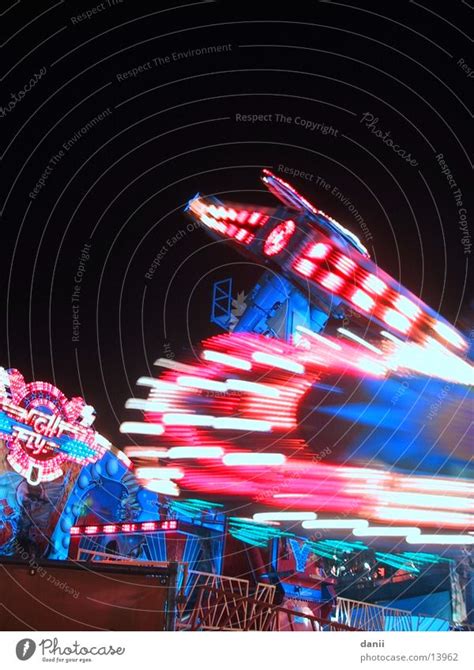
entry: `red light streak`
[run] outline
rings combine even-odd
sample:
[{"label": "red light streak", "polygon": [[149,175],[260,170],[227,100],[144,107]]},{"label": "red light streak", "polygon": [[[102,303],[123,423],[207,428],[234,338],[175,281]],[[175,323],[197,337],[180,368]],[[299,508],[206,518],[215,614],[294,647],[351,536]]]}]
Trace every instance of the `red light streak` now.
[{"label": "red light streak", "polygon": [[368,272],[363,282],[363,288],[368,291],[377,295],[382,295],[387,289],[387,284],[375,275]]},{"label": "red light streak", "polygon": [[365,311],[370,311],[375,305],[375,301],[368,294],[358,288],[351,296],[351,301],[360,308]]},{"label": "red light streak", "polygon": [[310,261],[306,259],[298,259],[293,266],[294,270],[303,276],[309,278],[313,275],[316,269],[316,265]]},{"label": "red light streak", "polygon": [[[358,342],[308,336],[309,350],[300,350],[288,344],[248,334],[231,335],[223,334],[204,342],[204,348],[216,360],[201,360],[188,374],[225,385],[229,377],[229,365],[236,388],[221,392],[209,392],[178,384],[178,379],[184,372],[180,369],[168,369],[161,374],[163,386],[153,385],[154,400],[160,403],[166,394],[168,404],[165,414],[189,425],[166,424],[166,434],[155,438],[156,446],[170,451],[178,449],[171,463],[182,468],[183,476],[179,481],[182,496],[200,492],[220,499],[226,496],[243,498],[251,501],[264,500],[266,505],[277,509],[282,506],[282,499],[267,495],[269,490],[290,497],[292,509],[344,513],[348,511],[374,522],[384,522],[383,500],[396,500],[396,492],[425,491],[438,494],[430,478],[410,478],[369,468],[349,467],[313,462],[311,449],[298,435],[298,407],[305,393],[327,370],[360,376],[360,366],[364,367],[364,373],[375,376],[386,373],[383,350],[366,348],[363,356]],[[449,516],[458,503],[451,498],[462,495],[466,483],[456,480],[456,487],[440,486],[445,493],[429,500],[429,507],[450,525],[457,528],[460,517]],[[178,450],[184,445],[198,449],[218,448],[214,459],[204,460],[189,458],[189,448],[184,449],[182,460]],[[246,464],[231,456],[243,452],[250,443],[254,454],[262,454],[261,463],[257,455],[253,463]],[[282,454],[287,460],[271,465],[265,462],[265,452]],[[423,527],[433,525],[432,519],[423,519],[418,515],[413,521],[401,519],[403,523]],[[271,424],[271,432],[251,431],[253,419]],[[262,384],[277,391],[276,397],[251,392],[254,384],[258,390]],[[148,420],[165,423],[163,413],[157,412]],[[227,428],[232,426],[244,428],[241,438]],[[163,461],[148,461],[153,466],[163,466]],[[167,496],[180,493],[160,490]],[[170,395],[169,387],[178,391]],[[239,382],[245,391],[238,391]]]},{"label": "red light streak", "polygon": [[356,263],[352,260],[341,254],[338,257],[334,265],[345,275],[349,275],[355,271],[356,267]]},{"label": "red light streak", "polygon": [[323,286],[332,292],[338,293],[344,282],[342,278],[331,272],[327,272],[321,277],[320,282]]},{"label": "red light streak", "polygon": [[328,244],[320,243],[316,243],[307,248],[306,253],[307,257],[313,259],[322,259],[326,258],[330,250],[330,246]]}]

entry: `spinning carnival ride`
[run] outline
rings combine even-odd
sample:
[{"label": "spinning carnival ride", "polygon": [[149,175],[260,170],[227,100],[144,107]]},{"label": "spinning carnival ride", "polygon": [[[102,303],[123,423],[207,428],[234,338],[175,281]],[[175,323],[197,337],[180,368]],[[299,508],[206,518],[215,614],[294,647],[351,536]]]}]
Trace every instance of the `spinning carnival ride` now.
[{"label": "spinning carnival ride", "polygon": [[[198,195],[187,204],[187,214],[219,243],[228,243],[267,269],[239,309],[232,311],[232,279],[215,283],[211,320],[226,331],[203,342],[196,357],[181,361],[158,359],[161,374],[137,380],[149,396],[128,399],[126,408],[143,414],[122,423],[121,432],[134,437],[135,444],[120,452],[92,428],[95,412],[80,398],[67,399],[55,386],[41,382],[26,383],[19,371],[0,369],[0,554],[8,560],[46,558],[68,567],[92,560],[106,567],[118,560],[132,567],[165,565],[171,596],[165,612],[173,612],[177,586],[182,599],[181,624],[185,627],[199,600],[198,588],[236,588],[241,593],[274,598],[277,588],[286,607],[319,615],[327,622],[334,604],[334,585],[344,593],[358,583],[397,600],[391,590],[399,579],[403,593],[434,594],[451,583],[445,620],[467,621],[462,582],[449,551],[457,544],[462,552],[474,543],[474,500],[470,432],[473,372],[465,336],[374,264],[356,236],[307,201],[289,185],[265,169],[262,181],[281,203],[275,208],[244,206]],[[338,590],[339,623],[358,626],[346,612],[360,612],[363,604],[349,605]],[[91,605],[83,575],[80,589],[85,609]],[[49,611],[57,611],[57,589],[52,589]],[[426,553],[424,545],[438,545],[438,554]],[[100,622],[114,607],[97,613]],[[19,596],[12,587],[12,604]]]},{"label": "spinning carnival ride", "polygon": [[[274,209],[232,204],[197,195],[188,204],[187,213],[218,241],[231,239],[243,254],[267,265],[268,270],[251,294],[244,312],[232,324],[232,333],[217,336],[203,343],[199,359],[180,363],[161,358],[155,363],[165,369],[158,378],[142,377],[137,384],[150,388],[147,399],[131,398],[126,407],[142,411],[145,421],[127,421],[120,427],[123,433],[149,436],[153,446],[130,446],[124,451],[135,462],[137,479],[147,488],[167,496],[191,495],[223,503],[239,517],[262,522],[302,521],[305,528],[344,528],[358,536],[384,535],[407,538],[409,544],[472,544],[474,539],[468,532],[474,528],[474,486],[469,480],[469,386],[473,380],[473,369],[467,358],[468,342],[454,327],[375,265],[356,236],[305,200],[292,187],[265,169],[262,181],[283,204]],[[342,327],[331,337],[320,333],[350,311],[356,311],[364,321],[362,335]],[[436,398],[448,396],[445,402],[434,412]],[[223,312],[221,326],[230,323],[230,313]]]}]

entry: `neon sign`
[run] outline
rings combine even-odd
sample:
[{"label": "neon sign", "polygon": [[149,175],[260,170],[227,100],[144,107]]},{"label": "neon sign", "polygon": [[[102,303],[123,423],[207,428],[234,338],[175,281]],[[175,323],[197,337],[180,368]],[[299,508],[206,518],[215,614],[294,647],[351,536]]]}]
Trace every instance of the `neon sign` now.
[{"label": "neon sign", "polygon": [[95,417],[95,411],[82,398],[76,397],[69,400],[56,386],[43,382],[34,382],[27,384],[18,370],[0,368],[0,439],[5,440],[8,453],[7,460],[11,467],[33,485],[57,479],[63,475],[62,465],[67,462],[83,464],[95,462],[100,459],[110,446],[109,442],[91,427]]}]

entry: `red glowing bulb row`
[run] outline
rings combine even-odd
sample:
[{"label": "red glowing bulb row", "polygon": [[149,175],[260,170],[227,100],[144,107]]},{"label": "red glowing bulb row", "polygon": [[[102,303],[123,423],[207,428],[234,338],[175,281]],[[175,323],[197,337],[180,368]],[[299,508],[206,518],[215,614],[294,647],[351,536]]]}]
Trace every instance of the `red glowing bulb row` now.
[{"label": "red glowing bulb row", "polygon": [[408,297],[398,291],[393,280],[385,273],[379,270],[374,274],[361,267],[351,258],[341,252],[337,245],[319,241],[307,244],[302,253],[293,262],[292,267],[295,272],[306,279],[313,281],[332,294],[342,298],[369,317],[373,316],[390,328],[401,334],[412,336],[416,339],[426,341],[426,326],[444,345],[451,344],[458,348],[464,348],[465,344],[462,337],[453,329],[425,312],[422,304],[414,297]]},{"label": "red glowing bulb row", "polygon": [[202,199],[198,197],[191,201],[189,205],[189,211],[202,223],[210,229],[221,234],[226,237],[236,240],[242,244],[249,245],[255,238],[255,234],[254,230],[264,225],[270,216],[263,210],[230,207],[206,202]]},{"label": "red glowing bulb row", "polygon": [[333,231],[336,230],[338,235],[355,246],[362,255],[368,258],[369,254],[367,250],[356,235],[342,225],[336,220],[321,210],[315,207],[290,184],[274,174],[266,168],[263,172],[262,180],[269,190],[288,207],[292,209],[309,214],[312,220],[321,218],[324,222],[319,221],[319,226],[323,226],[326,232],[328,232],[328,227],[327,222],[330,222]]},{"label": "red glowing bulb row", "polygon": [[75,536],[80,535],[96,535],[126,533],[138,533],[177,530],[179,525],[176,520],[167,520],[163,521],[152,521],[133,523],[127,523],[96,525],[72,526],[70,530],[70,534]]}]

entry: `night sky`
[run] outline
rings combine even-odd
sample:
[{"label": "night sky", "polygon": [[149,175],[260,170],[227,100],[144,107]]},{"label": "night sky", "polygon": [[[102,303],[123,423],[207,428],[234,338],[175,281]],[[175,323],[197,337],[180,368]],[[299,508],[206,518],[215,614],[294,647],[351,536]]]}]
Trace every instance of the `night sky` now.
[{"label": "night sky", "polygon": [[233,276],[235,291],[249,291],[263,270],[240,256],[230,244],[213,242],[202,230],[191,230],[182,209],[197,191],[231,200],[273,206],[275,201],[259,182],[260,169],[266,166],[293,183],[305,196],[359,236],[379,265],[451,321],[464,327],[469,301],[468,274],[472,240],[468,222],[472,207],[472,92],[474,84],[474,56],[468,31],[474,12],[467,2],[290,2],[281,10],[274,3],[240,2],[151,3],[113,0],[57,3],[3,0],[1,22],[6,43],[1,63],[2,85],[0,103],[2,173],[0,200],[2,261],[0,275],[2,310],[0,365],[19,368],[27,379],[51,380],[69,396],[82,394],[98,411],[96,427],[116,444],[124,444],[117,427],[128,416],[123,403],[136,392],[136,378],[153,371],[153,360],[167,353],[178,357],[218,330],[209,321],[213,281]]}]

